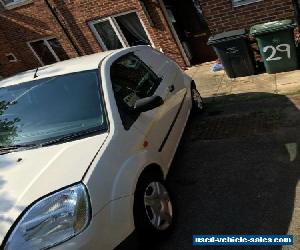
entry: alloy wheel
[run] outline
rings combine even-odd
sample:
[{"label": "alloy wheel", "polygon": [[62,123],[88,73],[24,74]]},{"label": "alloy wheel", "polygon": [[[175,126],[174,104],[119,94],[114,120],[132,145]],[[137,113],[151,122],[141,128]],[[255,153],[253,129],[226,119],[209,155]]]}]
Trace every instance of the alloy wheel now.
[{"label": "alloy wheel", "polygon": [[192,95],[193,101],[198,109],[201,110],[203,110],[203,100],[200,94],[196,88],[193,88],[192,91]]},{"label": "alloy wheel", "polygon": [[151,182],[147,187],[144,194],[144,204],[146,211],[147,216],[152,226],[159,230],[165,230],[171,226],[173,218],[173,210],[169,194],[163,184],[159,182]]}]

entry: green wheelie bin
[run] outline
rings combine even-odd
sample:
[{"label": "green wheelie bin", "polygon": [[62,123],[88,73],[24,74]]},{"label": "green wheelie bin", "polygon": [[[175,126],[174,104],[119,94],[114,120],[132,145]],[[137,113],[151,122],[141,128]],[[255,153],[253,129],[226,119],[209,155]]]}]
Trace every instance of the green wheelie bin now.
[{"label": "green wheelie bin", "polygon": [[296,70],[298,66],[297,57],[297,52],[294,37],[294,29],[295,25],[293,24],[292,20],[282,20],[278,21],[270,22],[253,26],[250,30],[250,34],[256,37],[258,44],[264,63],[267,73],[273,74],[276,73],[289,71]]}]

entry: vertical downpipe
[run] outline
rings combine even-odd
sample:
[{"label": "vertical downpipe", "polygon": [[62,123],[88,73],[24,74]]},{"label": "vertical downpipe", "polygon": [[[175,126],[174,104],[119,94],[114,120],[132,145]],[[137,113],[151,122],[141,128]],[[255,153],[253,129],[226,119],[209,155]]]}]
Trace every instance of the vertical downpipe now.
[{"label": "vertical downpipe", "polygon": [[61,28],[68,39],[78,55],[79,56],[83,56],[83,54],[72,37],[69,33],[65,26],[64,26],[62,22],[59,18],[56,12],[54,7],[50,4],[48,0],[44,0],[47,6],[57,22]]}]

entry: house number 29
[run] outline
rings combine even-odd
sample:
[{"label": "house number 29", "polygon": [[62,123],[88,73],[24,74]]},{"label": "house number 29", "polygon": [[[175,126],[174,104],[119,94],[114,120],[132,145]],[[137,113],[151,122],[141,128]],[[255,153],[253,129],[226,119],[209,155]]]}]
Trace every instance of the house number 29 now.
[{"label": "house number 29", "polygon": [[273,46],[267,46],[263,48],[263,52],[265,53],[269,50],[271,50],[271,55],[265,60],[268,61],[278,61],[283,59],[282,57],[278,56],[276,58],[276,54],[279,50],[279,52],[286,52],[289,59],[291,58],[291,48],[289,44],[281,44],[275,47]]}]

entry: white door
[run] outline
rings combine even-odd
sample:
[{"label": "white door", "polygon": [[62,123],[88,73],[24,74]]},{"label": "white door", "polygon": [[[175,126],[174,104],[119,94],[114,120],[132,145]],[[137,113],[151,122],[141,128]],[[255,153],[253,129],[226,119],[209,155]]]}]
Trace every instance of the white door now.
[{"label": "white door", "polygon": [[142,133],[148,137],[149,147],[158,151],[160,145],[163,140],[163,136],[167,133],[169,127],[172,121],[164,114],[165,104],[148,112],[140,113],[133,112],[132,110],[137,100],[155,95],[159,95],[166,101],[169,93],[163,93],[163,89],[161,84],[161,80],[142,60],[132,53],[130,53],[121,57],[113,63],[110,70],[112,86],[122,122],[126,130],[129,130],[133,125]]},{"label": "white door", "polygon": [[[150,48],[148,49],[144,49],[134,52],[138,57],[143,59],[146,64],[150,66],[153,71],[162,79],[160,84],[155,94],[160,96],[164,99],[164,104],[160,109],[160,113],[150,113],[145,115],[153,120],[154,124],[149,129],[146,134],[147,138],[152,146],[154,150],[161,152],[162,158],[167,166],[174,153],[175,145],[179,139],[179,134],[176,133],[180,130],[176,130],[175,125],[179,123],[183,126],[184,121],[180,120],[180,112],[181,112],[186,93],[183,76],[181,71],[177,64],[161,53]],[[156,121],[155,116],[159,117],[164,116]],[[143,127],[143,124],[138,123],[137,126]],[[164,124],[161,123],[163,120]]]}]

